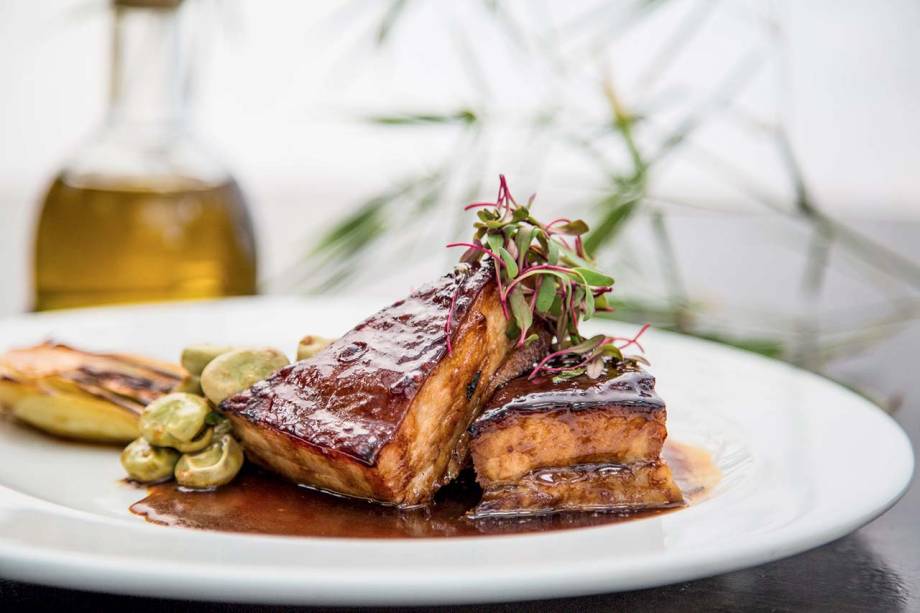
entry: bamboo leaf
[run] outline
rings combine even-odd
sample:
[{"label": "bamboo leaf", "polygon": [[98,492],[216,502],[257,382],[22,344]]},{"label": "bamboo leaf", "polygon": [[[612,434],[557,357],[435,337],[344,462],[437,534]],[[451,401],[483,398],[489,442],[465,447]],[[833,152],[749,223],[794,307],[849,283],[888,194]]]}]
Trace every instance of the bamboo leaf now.
[{"label": "bamboo leaf", "polygon": [[411,126],[457,124],[464,125],[471,125],[478,121],[476,113],[468,109],[462,109],[454,113],[444,114],[410,113],[387,115],[377,115],[368,117],[367,120],[376,124],[392,126]]},{"label": "bamboo leaf", "polygon": [[587,253],[592,255],[596,253],[598,248],[610,241],[622,228],[631,217],[637,208],[639,201],[638,197],[634,196],[630,199],[623,201],[620,192],[613,194],[601,202],[601,208],[607,210],[594,230],[587,235],[584,242],[584,246]]}]

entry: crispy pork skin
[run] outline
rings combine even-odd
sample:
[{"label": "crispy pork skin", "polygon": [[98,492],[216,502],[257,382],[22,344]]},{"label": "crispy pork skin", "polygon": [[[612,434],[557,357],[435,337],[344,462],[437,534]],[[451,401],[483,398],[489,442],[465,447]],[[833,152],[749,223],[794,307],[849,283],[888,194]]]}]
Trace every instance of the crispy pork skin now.
[{"label": "crispy pork skin", "polygon": [[583,464],[566,467],[538,469],[512,483],[494,485],[485,489],[481,502],[471,513],[472,518],[537,515],[564,512],[627,512],[674,507],[683,505],[682,494],[674,482],[669,467],[662,461],[633,463],[629,465],[607,464]]},{"label": "crispy pork skin", "polygon": [[[299,483],[334,492],[404,506],[424,504],[451,475],[451,459],[458,442],[494,387],[493,378],[513,352],[490,263],[459,269],[375,314],[313,357],[284,368],[266,380],[223,402],[219,408],[230,417],[250,459]],[[454,302],[451,330],[452,352],[448,352],[445,328]]]},{"label": "crispy pork skin", "polygon": [[533,380],[522,377],[509,382],[497,391],[471,427],[471,450],[478,481],[486,488],[494,484],[513,483],[535,469],[601,462],[623,464],[657,460],[667,434],[665,405],[654,392],[654,378],[646,372],[635,369],[618,370],[612,366],[598,380],[582,376],[556,383],[545,377]]}]

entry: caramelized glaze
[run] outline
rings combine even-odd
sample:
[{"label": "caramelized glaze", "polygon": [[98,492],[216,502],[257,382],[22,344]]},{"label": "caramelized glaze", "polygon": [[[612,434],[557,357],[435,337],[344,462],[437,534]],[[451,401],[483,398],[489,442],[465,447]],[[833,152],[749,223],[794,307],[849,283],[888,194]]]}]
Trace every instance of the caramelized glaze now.
[{"label": "caramelized glaze", "polygon": [[220,404],[223,411],[284,433],[304,443],[326,451],[344,454],[368,466],[374,465],[382,449],[395,437],[416,393],[447,352],[445,325],[455,295],[452,334],[456,334],[479,293],[492,279],[492,265],[476,265],[467,273],[455,272],[413,292],[410,296],[373,315],[312,358],[284,368],[268,379]]},{"label": "caramelized glaze", "polygon": [[522,377],[512,380],[496,391],[480,416],[470,428],[474,435],[483,429],[510,416],[548,410],[560,407],[568,411],[599,407],[627,409],[631,415],[640,410],[652,414],[665,408],[665,404],[655,392],[655,378],[647,372],[639,369],[608,366],[606,373],[596,379],[581,376],[557,382],[546,376],[537,377],[532,380]]},{"label": "caramelized glaze", "polygon": [[[297,536],[346,538],[427,538],[517,534],[596,526],[652,516],[673,510],[644,512],[627,515],[608,513],[575,513],[523,518],[472,520],[463,515],[479,501],[480,491],[468,473],[440,491],[431,507],[417,510],[400,510],[358,500],[342,498],[296,486],[249,466],[232,484],[211,492],[187,492],[172,483],[151,486],[148,496],[130,507],[132,512],[155,524],[231,532]],[[718,471],[706,451],[669,441],[663,454],[689,503],[694,504],[705,498],[718,481]]]}]

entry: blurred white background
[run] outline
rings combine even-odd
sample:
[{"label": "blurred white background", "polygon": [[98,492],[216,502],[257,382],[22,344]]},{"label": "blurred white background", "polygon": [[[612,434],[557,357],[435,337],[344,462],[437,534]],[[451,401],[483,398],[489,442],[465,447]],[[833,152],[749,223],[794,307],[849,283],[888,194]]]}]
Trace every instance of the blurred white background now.
[{"label": "blurred white background", "polygon": [[[208,4],[202,40],[207,40],[194,93],[199,131],[231,167],[250,197],[260,239],[262,277],[271,280],[303,252],[303,242],[357,201],[408,172],[425,168],[454,142],[444,130],[395,131],[360,121],[369,113],[474,107],[484,95],[511,120],[546,94],[553,81],[526,63],[527,47],[513,46],[477,2],[422,2],[398,22],[390,44],[380,49],[372,41],[388,3],[375,1],[323,2],[238,0]],[[598,1],[533,1],[508,3],[511,15],[548,33],[541,44],[557,45],[562,56],[593,43],[588,38],[568,38],[569,23],[596,18],[596,32],[613,43],[609,53],[573,70],[585,73],[566,97],[588,99],[601,68],[612,73],[627,106],[666,105],[677,98],[685,108],[715,88],[746,57],[758,71],[728,112],[749,122],[777,121],[785,125],[814,194],[824,209],[855,219],[917,220],[920,189],[916,168],[920,157],[920,72],[915,65],[920,53],[920,4],[907,0],[885,2],[724,2],[675,1],[619,36],[633,2],[621,2],[622,12],[594,17]],[[54,172],[102,118],[106,99],[110,35],[107,2],[4,0],[0,5],[0,220],[0,314],[27,307],[32,228],[38,202]],[[790,193],[774,151],[737,130],[737,122],[714,121],[694,136],[697,147],[721,155],[782,199]],[[687,199],[730,210],[754,209],[731,183],[712,178],[689,161],[676,160],[656,175],[651,190],[653,197]],[[705,22],[678,59],[661,74],[651,71],[667,37],[694,12]],[[537,188],[524,161],[496,156],[484,164],[487,177],[508,171],[526,193]],[[555,159],[552,173],[540,180],[560,188],[579,178],[579,159]],[[487,60],[479,83],[457,47],[474,46]],[[486,92],[483,83],[501,83],[500,92]],[[664,124],[681,120],[664,112],[658,116]],[[602,112],[585,103],[584,115]]]}]

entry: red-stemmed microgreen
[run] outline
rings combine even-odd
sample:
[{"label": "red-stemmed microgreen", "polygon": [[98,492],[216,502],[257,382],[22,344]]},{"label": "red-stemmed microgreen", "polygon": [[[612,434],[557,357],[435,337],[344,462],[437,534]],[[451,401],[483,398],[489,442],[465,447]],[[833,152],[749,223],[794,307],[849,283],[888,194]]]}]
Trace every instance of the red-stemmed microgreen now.
[{"label": "red-stemmed microgreen", "polygon": [[[579,323],[589,319],[598,311],[610,311],[606,296],[613,290],[614,279],[596,269],[594,262],[584,248],[582,236],[590,230],[584,220],[561,217],[543,224],[530,213],[536,194],[529,198],[526,205],[520,205],[512,195],[504,175],[500,175],[499,187],[496,202],[474,202],[463,209],[476,212],[475,232],[471,241],[451,243],[447,247],[467,247],[459,261],[468,265],[485,257],[492,258],[501,307],[509,325],[508,334],[520,347],[539,338],[538,331],[545,330],[553,335],[553,351],[534,366],[529,378],[543,374],[566,378],[586,373],[595,379],[602,371],[607,360],[625,360],[621,350],[633,346],[644,352],[638,339],[649,326],[644,326],[632,339],[600,335],[587,339],[579,333]],[[446,326],[448,352],[452,352],[451,335],[459,285],[452,298]]]}]

